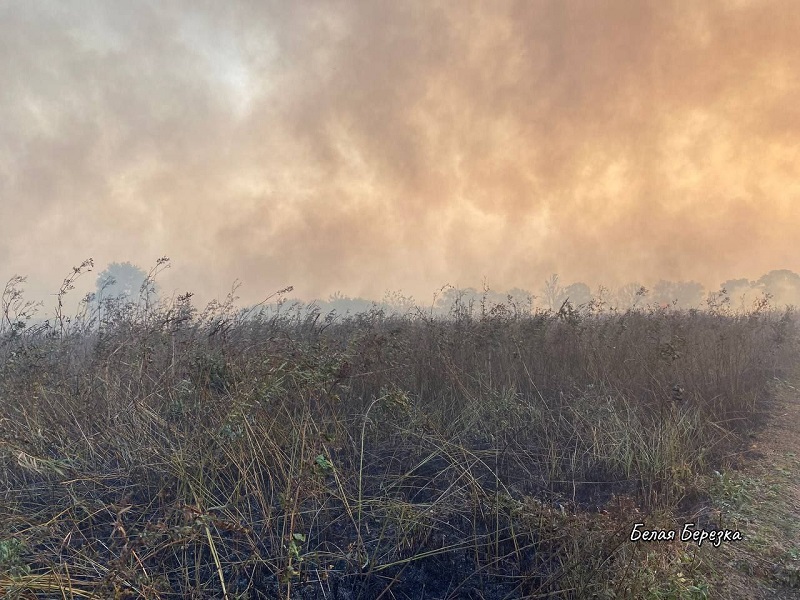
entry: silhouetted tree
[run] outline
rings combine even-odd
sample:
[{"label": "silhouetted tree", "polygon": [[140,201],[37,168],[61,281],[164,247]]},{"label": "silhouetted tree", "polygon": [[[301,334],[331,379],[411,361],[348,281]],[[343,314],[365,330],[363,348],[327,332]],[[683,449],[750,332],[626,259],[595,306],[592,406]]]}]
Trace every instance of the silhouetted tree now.
[{"label": "silhouetted tree", "polygon": [[[96,283],[96,301],[101,302],[108,299],[133,300],[139,298],[143,284],[147,278],[145,271],[129,262],[119,263],[115,262],[110,264],[98,277]],[[157,288],[154,283],[148,291],[151,300],[153,295],[157,295]]]},{"label": "silhouetted tree", "polygon": [[545,282],[542,292],[546,307],[552,310],[557,310],[560,306],[561,302],[558,301],[562,297],[563,289],[559,283],[559,277],[557,274],[553,274]]},{"label": "silhouetted tree", "polygon": [[731,279],[726,281],[721,284],[721,289],[725,289],[727,294],[733,299],[737,292],[743,292],[749,289],[753,286],[753,282],[751,282],[747,279],[741,278],[739,279]]},{"label": "silhouetted tree", "polygon": [[725,295],[729,300],[729,306],[734,310],[745,310],[755,296],[755,282],[752,282],[747,279],[740,278],[738,279],[731,279],[726,281],[721,284],[720,289],[725,291]]},{"label": "silhouetted tree", "polygon": [[616,294],[616,298],[617,306],[622,309],[630,309],[643,304],[649,292],[643,285],[638,282],[631,282],[619,288]]},{"label": "silhouetted tree", "polygon": [[337,315],[343,316],[347,314],[353,315],[359,313],[369,311],[372,307],[378,305],[375,302],[361,298],[354,298],[344,295],[340,291],[330,296],[326,302],[317,302],[323,314],[331,311],[335,311]]},{"label": "silhouetted tree", "polygon": [[774,270],[764,275],[756,281],[754,287],[763,292],[771,296],[773,305],[777,306],[786,305],[800,305],[800,275],[792,271],[785,269],[780,270]]},{"label": "silhouetted tree", "polygon": [[684,309],[699,308],[705,297],[704,288],[700,283],[692,281],[686,282],[676,282],[661,280],[653,287],[653,299],[658,305],[662,306],[673,305],[677,308]]},{"label": "silhouetted tree", "polygon": [[527,290],[520,288],[513,288],[507,292],[507,301],[510,307],[519,313],[529,313],[532,311],[532,307],[535,296]]},{"label": "silhouetted tree", "polygon": [[395,291],[387,291],[384,296],[383,300],[381,304],[389,313],[404,314],[408,314],[414,311],[416,304],[413,297],[403,294],[401,290]]},{"label": "silhouetted tree", "polygon": [[592,300],[592,295],[590,287],[586,283],[577,282],[570,285],[563,289],[558,299],[558,308],[568,299],[571,305],[575,307],[587,304]]},{"label": "silhouetted tree", "polygon": [[435,302],[435,307],[441,314],[452,314],[454,311],[470,313],[478,304],[480,300],[480,295],[475,288],[457,288],[451,286],[444,290],[437,298]]}]

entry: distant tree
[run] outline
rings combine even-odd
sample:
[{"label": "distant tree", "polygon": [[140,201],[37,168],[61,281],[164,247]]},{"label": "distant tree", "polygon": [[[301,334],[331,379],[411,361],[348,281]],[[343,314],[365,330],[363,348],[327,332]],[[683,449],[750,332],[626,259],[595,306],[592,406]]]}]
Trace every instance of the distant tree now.
[{"label": "distant tree", "polygon": [[741,277],[740,279],[731,279],[726,281],[721,284],[720,289],[725,291],[725,295],[729,300],[730,307],[734,310],[744,310],[756,296],[754,287],[755,283]]},{"label": "distant tree", "polygon": [[327,301],[318,303],[320,308],[323,313],[334,311],[340,316],[348,314],[352,315],[368,311],[377,303],[361,298],[354,298],[344,295],[340,292],[337,292],[330,296]]},{"label": "distant tree", "polygon": [[800,305],[800,275],[792,271],[785,269],[780,270],[774,270],[764,275],[756,281],[753,287],[771,296],[773,305],[777,306],[786,305]]},{"label": "distant tree", "polygon": [[680,308],[689,309],[701,307],[706,296],[705,289],[703,285],[695,281],[690,281],[686,282],[679,282],[676,289],[677,295],[677,306]]},{"label": "distant tree", "polygon": [[587,304],[592,300],[592,295],[590,287],[586,284],[581,282],[571,284],[563,289],[558,299],[558,306],[555,308],[560,308],[564,301],[569,300],[570,304],[575,307]]},{"label": "distant tree", "polygon": [[518,313],[529,313],[532,311],[532,307],[535,296],[527,290],[520,288],[511,288],[506,294],[508,304]]},{"label": "distant tree", "polygon": [[[119,263],[115,262],[108,265],[106,269],[100,273],[96,281],[96,301],[100,302],[110,299],[127,300],[132,301],[139,298],[142,286],[147,278],[147,272],[129,262]],[[157,288],[154,283],[147,295],[152,299],[152,296],[157,295]]]},{"label": "distant tree", "polygon": [[692,281],[686,282],[675,282],[664,280],[660,280],[653,288],[652,298],[658,305],[663,306],[671,305],[681,309],[699,308],[705,297],[704,287],[700,283]]},{"label": "distant tree", "polygon": [[754,282],[751,282],[747,279],[740,278],[742,279],[731,279],[726,281],[721,284],[720,288],[725,289],[727,293],[732,299],[737,292],[743,292],[751,288]]},{"label": "distant tree", "polygon": [[480,300],[480,293],[474,288],[458,288],[450,286],[441,293],[437,298],[435,304],[435,308],[442,314],[450,314],[456,311],[462,314],[470,313],[479,306]]},{"label": "distant tree", "polygon": [[484,316],[497,313],[498,311],[503,312],[508,308],[508,299],[507,294],[503,294],[490,289],[485,281],[484,283],[483,290],[478,293],[477,303],[480,307],[481,315]]},{"label": "distant tree", "polygon": [[506,294],[507,296],[511,296],[514,301],[523,302],[528,302],[534,298],[533,294],[529,291],[525,289],[521,288],[513,288],[508,290]]},{"label": "distant tree", "polygon": [[381,305],[390,313],[403,314],[410,314],[417,306],[412,296],[403,294],[401,290],[397,290],[395,291],[386,291]]},{"label": "distant tree", "polygon": [[559,283],[559,276],[556,274],[552,274],[545,282],[542,291],[542,296],[545,303],[546,307],[552,310],[557,310],[560,306],[561,302],[558,301],[562,298],[563,290]]},{"label": "distant tree", "polygon": [[617,290],[616,297],[617,306],[622,309],[627,309],[634,308],[643,303],[649,292],[640,282],[631,282],[624,285]]}]

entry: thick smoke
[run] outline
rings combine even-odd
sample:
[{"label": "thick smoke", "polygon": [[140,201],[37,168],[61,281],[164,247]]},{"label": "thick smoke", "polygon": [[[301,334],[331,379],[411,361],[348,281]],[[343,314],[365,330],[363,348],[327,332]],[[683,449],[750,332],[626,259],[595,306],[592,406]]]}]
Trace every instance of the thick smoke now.
[{"label": "thick smoke", "polygon": [[236,277],[246,282],[241,295],[250,301],[291,283],[301,297],[325,296],[337,290],[380,298],[386,289],[402,289],[424,300],[445,283],[478,287],[485,276],[492,288],[537,287],[553,271],[567,280],[616,286],[628,281],[697,280],[712,288],[733,277],[756,278],[774,268],[800,269],[794,241],[800,222],[800,93],[800,7],[794,2],[574,1],[458,2],[157,2],[5,3],[0,11],[0,190],[5,216],[0,222],[0,253],[4,274],[27,273],[42,293],[52,291],[71,266],[92,255],[98,264],[128,260],[147,268],[164,253],[173,259],[170,286],[218,296]]}]

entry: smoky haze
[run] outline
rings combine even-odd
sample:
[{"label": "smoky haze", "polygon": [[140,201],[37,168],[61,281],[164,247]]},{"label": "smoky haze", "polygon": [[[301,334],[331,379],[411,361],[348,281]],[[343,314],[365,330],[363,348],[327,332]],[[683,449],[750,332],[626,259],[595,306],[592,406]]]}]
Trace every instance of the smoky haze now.
[{"label": "smoky haze", "polygon": [[445,283],[478,287],[485,276],[493,289],[538,288],[551,272],[571,281],[618,286],[630,281],[695,280],[712,289],[732,277],[756,278],[773,269],[800,270],[796,239],[800,223],[800,5],[794,1],[609,1],[425,2],[6,2],[0,5],[0,253],[1,275],[27,274],[32,294],[53,293],[70,267],[91,256],[98,266],[128,260],[147,269],[162,254],[173,260],[162,286],[216,297],[241,278],[243,301],[253,301],[290,284],[302,298],[324,297],[336,291],[375,298],[397,288],[424,301]]}]

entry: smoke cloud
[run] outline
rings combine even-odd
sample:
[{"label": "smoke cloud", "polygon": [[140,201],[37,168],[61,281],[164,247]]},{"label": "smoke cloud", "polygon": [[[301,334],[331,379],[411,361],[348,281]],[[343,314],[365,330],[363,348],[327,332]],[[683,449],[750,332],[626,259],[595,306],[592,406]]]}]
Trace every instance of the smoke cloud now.
[{"label": "smoke cloud", "polygon": [[536,289],[555,271],[565,280],[616,286],[629,281],[697,280],[712,288],[733,277],[757,278],[771,269],[800,269],[795,239],[800,226],[800,5],[793,1],[581,1],[235,2],[117,2],[6,2],[0,8],[0,191],[4,217],[0,222],[0,275],[27,274],[34,292],[52,293],[71,266],[92,255],[98,266],[127,259],[147,269],[163,254],[174,262],[164,287],[218,296],[241,278],[243,299],[254,301],[289,284],[303,298],[324,297],[336,291],[378,298],[399,288],[425,302],[444,284]]}]

